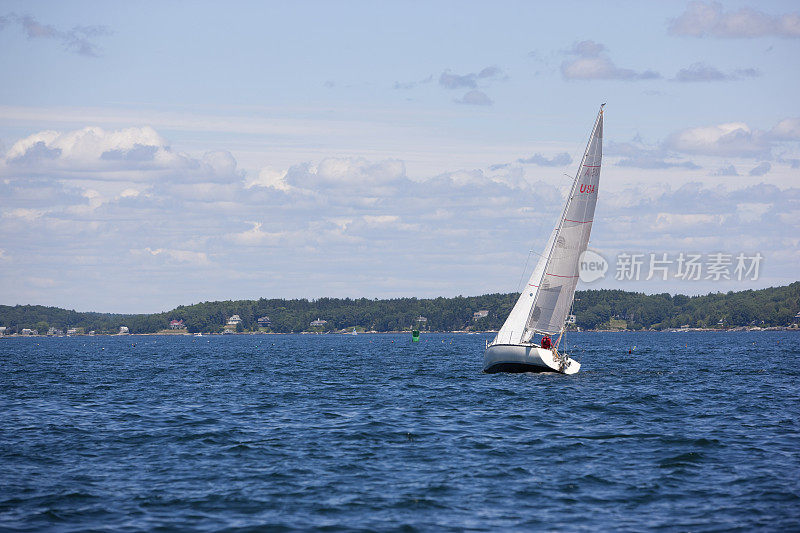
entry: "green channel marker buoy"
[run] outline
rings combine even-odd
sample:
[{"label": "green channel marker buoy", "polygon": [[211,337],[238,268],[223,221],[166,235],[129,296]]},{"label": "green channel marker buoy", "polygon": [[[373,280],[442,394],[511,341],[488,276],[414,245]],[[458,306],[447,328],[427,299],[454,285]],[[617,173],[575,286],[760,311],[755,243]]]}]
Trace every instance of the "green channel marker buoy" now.
[{"label": "green channel marker buoy", "polygon": [[420,331],[418,330],[412,330],[412,342],[419,342]]}]

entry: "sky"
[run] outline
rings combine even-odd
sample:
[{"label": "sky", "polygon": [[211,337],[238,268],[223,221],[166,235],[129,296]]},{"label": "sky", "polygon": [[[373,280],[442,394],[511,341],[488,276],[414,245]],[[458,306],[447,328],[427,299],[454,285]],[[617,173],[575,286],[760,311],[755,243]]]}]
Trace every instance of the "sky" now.
[{"label": "sky", "polygon": [[[650,293],[697,294],[783,285],[800,279],[800,67],[800,7],[794,2],[344,2],[0,2],[0,304],[37,304],[106,312],[157,312],[200,301],[267,298],[463,296],[515,291],[533,267],[561,211],[600,105],[606,102],[603,167],[590,247],[606,264],[605,276],[579,284],[579,289],[615,288]],[[699,270],[686,271],[690,258]]]}]

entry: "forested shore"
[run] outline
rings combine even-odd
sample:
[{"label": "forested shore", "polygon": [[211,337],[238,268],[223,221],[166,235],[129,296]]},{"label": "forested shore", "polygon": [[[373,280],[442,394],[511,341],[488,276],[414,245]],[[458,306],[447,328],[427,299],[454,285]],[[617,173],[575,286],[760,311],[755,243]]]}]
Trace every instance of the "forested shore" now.
[{"label": "forested shore", "polygon": [[[149,314],[120,314],[85,312],[35,305],[0,305],[0,324],[6,335],[27,332],[59,334],[70,331],[74,334],[117,334],[123,326],[131,333],[156,333],[180,325],[179,330],[188,332],[219,333],[223,331],[293,333],[308,331],[325,332],[348,330],[386,332],[418,328],[429,331],[494,330],[501,326],[517,298],[515,293],[497,293],[480,296],[424,299],[412,298],[380,299],[320,298],[315,300],[299,299],[268,299],[206,302],[178,307],[168,312]],[[584,330],[599,329],[659,330],[684,327],[723,329],[742,327],[785,327],[797,322],[796,316],[800,310],[800,281],[786,286],[697,296],[661,294],[650,295],[619,290],[585,290],[577,292],[574,306],[575,326]],[[235,316],[239,319],[231,325],[231,318]]]}]

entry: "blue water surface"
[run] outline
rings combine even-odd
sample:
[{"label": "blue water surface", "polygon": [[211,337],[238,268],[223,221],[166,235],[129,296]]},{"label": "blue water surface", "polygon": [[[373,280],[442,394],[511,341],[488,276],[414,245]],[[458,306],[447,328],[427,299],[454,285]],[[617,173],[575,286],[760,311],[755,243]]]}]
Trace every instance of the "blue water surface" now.
[{"label": "blue water surface", "polygon": [[791,332],[693,333],[580,333],[569,336],[568,347],[583,364],[580,374],[482,374],[482,352],[489,335],[423,334],[421,343],[411,344],[410,335],[369,335],[145,336],[0,339],[0,528],[15,530],[352,530],[403,531],[520,530],[594,531],[599,530],[737,531],[800,529],[800,334]]}]

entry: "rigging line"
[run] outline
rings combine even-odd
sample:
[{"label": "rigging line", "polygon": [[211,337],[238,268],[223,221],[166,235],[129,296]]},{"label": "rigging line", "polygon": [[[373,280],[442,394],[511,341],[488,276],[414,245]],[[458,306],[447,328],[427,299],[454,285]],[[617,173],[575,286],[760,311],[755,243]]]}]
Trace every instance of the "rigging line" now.
[{"label": "rigging line", "polygon": [[[522,284],[524,280],[527,270],[528,263],[530,258],[530,254],[534,254],[540,257],[545,257],[544,254],[537,253],[532,247],[529,251],[523,271],[522,271],[520,280],[518,284],[517,292],[520,293],[522,290]],[[537,230],[537,234],[542,233],[544,223],[540,221]]]},{"label": "rigging line", "polygon": [[531,254],[534,253],[533,250],[529,250],[529,252],[526,259],[525,265],[521,274],[520,280],[519,280],[516,293],[520,293],[522,290],[522,284],[524,280],[525,275],[527,271],[527,268]]}]

